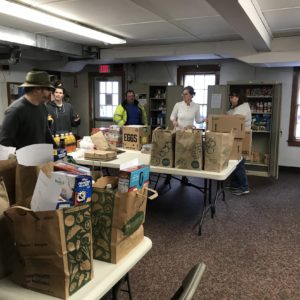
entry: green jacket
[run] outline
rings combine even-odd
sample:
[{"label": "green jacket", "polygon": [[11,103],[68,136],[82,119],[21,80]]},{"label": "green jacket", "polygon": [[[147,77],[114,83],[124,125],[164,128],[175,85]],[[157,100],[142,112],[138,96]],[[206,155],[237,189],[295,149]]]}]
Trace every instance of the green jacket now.
[{"label": "green jacket", "polygon": [[[127,100],[125,100],[120,104],[118,105],[114,113],[113,121],[114,121],[116,125],[121,126],[126,125],[127,119],[127,112],[125,106],[127,104]],[[140,120],[142,125],[147,125],[147,115],[144,106],[140,105],[138,101],[136,100],[135,99],[134,104],[138,106],[140,114]]]}]

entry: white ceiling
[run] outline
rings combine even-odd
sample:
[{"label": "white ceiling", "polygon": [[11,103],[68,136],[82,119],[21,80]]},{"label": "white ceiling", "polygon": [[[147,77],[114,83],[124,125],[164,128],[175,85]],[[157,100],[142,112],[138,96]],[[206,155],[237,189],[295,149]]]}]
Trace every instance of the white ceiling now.
[{"label": "white ceiling", "polygon": [[0,26],[17,29],[23,32],[54,38],[52,41],[56,41],[56,50],[60,48],[60,40],[83,45],[100,47],[102,61],[131,61],[171,59],[179,60],[186,59],[233,58],[252,64],[269,66],[300,65],[300,0],[155,0],[22,0],[17,2],[21,2],[69,19],[118,36],[126,39],[127,44],[121,45],[107,46],[86,37],[79,37],[61,30],[57,30],[0,14]]}]

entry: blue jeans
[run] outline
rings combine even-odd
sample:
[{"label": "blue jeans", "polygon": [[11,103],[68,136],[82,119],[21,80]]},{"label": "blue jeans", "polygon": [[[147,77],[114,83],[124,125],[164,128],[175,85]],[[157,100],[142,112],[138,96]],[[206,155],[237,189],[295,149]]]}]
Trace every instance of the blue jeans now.
[{"label": "blue jeans", "polygon": [[237,188],[241,189],[243,191],[247,191],[249,188],[248,183],[248,179],[246,174],[245,165],[245,161],[246,160],[242,159],[232,174],[230,178],[231,182],[231,186]]}]

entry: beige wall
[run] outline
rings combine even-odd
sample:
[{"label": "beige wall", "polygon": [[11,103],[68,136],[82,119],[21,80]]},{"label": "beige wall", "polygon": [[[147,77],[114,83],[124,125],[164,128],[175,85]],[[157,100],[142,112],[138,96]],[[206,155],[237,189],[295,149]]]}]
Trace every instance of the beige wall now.
[{"label": "beige wall", "polygon": [[[220,75],[220,84],[225,84],[229,81],[246,80],[244,81],[254,80],[258,80],[270,82],[282,82],[281,129],[282,133],[279,146],[279,165],[300,167],[300,147],[288,147],[287,143],[289,124],[289,119],[291,100],[292,80],[293,68],[258,68],[233,60],[219,60],[217,61],[196,61],[174,62],[153,62],[130,64],[126,66],[126,74],[130,74],[126,78],[126,87],[131,85],[127,83],[132,80],[136,82],[154,84],[171,82],[176,83],[177,79],[177,67],[180,65],[203,64],[220,64],[221,68]],[[62,73],[62,79],[71,96],[74,109],[81,115],[81,124],[78,132],[81,136],[89,134],[89,101],[88,72],[97,71],[97,65],[86,67],[80,72],[76,73]],[[26,72],[30,70],[33,66],[22,64],[11,67],[10,71],[0,71],[0,122],[2,122],[4,110],[7,106],[6,82],[12,81],[23,82]],[[99,122],[95,126],[106,126],[111,123]],[[77,86],[74,82],[77,77]]]}]

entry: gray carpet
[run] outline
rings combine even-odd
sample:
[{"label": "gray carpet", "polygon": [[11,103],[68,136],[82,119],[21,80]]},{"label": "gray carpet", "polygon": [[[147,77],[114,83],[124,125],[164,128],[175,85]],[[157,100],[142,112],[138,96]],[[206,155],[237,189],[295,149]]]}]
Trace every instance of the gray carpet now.
[{"label": "gray carpet", "polygon": [[[197,230],[192,228],[202,207],[202,197],[199,191],[191,187],[183,186],[173,179],[171,191],[160,182],[159,189],[160,195],[159,199],[148,203],[145,227],[145,234],[153,241],[153,248],[136,266],[130,273],[131,285],[134,299],[170,299],[191,267],[199,261],[203,261],[207,267],[196,293],[194,299],[300,299],[300,184],[300,171],[283,169],[280,173],[279,181],[257,177],[249,177],[251,194],[244,196],[235,196],[226,191],[226,202],[218,201],[216,215],[212,220],[208,214],[203,225],[202,237],[197,235]],[[122,295],[119,299],[127,299],[127,295]],[[196,183],[200,180],[193,179],[192,182]]]}]

